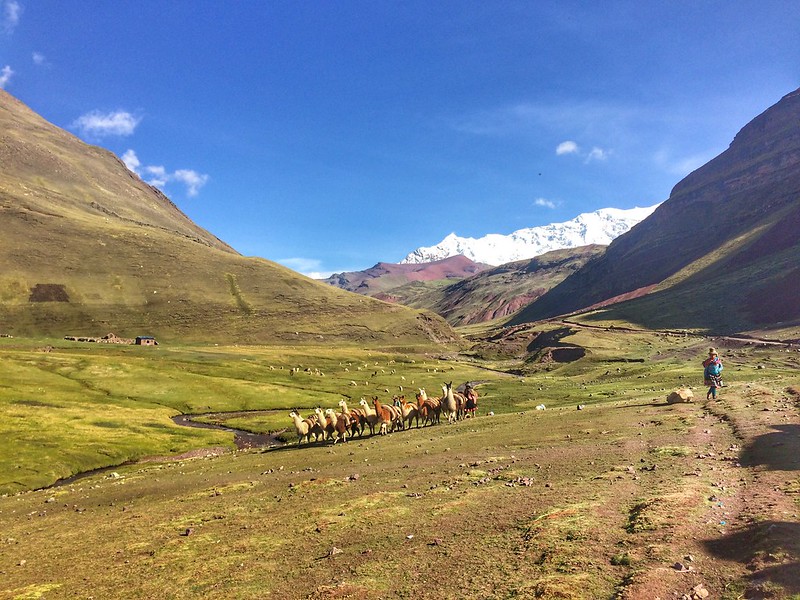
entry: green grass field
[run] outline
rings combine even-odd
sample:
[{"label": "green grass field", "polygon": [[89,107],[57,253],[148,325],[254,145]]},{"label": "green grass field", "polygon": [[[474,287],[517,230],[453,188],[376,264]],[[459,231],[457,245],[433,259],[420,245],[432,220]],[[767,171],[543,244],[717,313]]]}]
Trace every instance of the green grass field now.
[{"label": "green grass field", "polygon": [[655,374],[649,363],[613,363],[620,358],[649,359],[650,343],[629,335],[623,340],[601,344],[590,333],[578,332],[572,342],[596,347],[580,366],[542,367],[530,377],[514,377],[498,371],[495,364],[459,361],[454,355],[409,353],[314,346],[293,347],[229,346],[138,347],[61,341],[0,339],[0,354],[5,371],[0,393],[1,426],[0,492],[6,493],[49,485],[55,480],[100,467],[111,466],[148,456],[176,454],[198,447],[231,445],[231,435],[205,430],[189,429],[172,424],[171,415],[248,411],[276,411],[228,421],[230,426],[261,433],[289,427],[288,412],[293,409],[311,412],[314,407],[335,408],[343,397],[354,407],[360,398],[377,396],[388,403],[393,395],[405,394],[411,400],[419,387],[437,396],[444,382],[480,381],[481,411],[503,413],[529,409],[541,403],[553,408],[643,395],[654,399],[692,374],[681,360],[661,361]]}]

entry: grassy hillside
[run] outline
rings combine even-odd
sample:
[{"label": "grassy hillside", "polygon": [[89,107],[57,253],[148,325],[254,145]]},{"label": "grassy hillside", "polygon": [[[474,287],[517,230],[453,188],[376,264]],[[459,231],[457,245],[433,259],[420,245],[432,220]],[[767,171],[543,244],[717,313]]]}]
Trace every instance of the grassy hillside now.
[{"label": "grassy hillside", "polygon": [[[422,347],[409,356],[405,350],[383,351],[346,346],[304,344],[299,346],[173,346],[146,347],[73,342],[52,339],[28,340],[0,337],[0,355],[5,371],[0,393],[0,493],[53,484],[55,480],[98,467],[109,466],[155,454],[174,454],[209,445],[231,446],[231,435],[178,427],[170,421],[171,415],[259,410],[278,411],[261,415],[255,424],[241,423],[242,428],[269,431],[283,429],[290,424],[287,414],[293,408],[312,411],[315,406],[335,407],[344,396],[357,403],[361,396],[387,398],[387,388],[394,394],[404,385],[410,398],[420,386],[436,392],[444,381],[485,379],[484,371],[468,364],[457,364],[423,352],[431,347]],[[502,383],[507,378],[494,372],[490,378]]]},{"label": "grassy hillside", "polygon": [[778,213],[761,227],[732,240],[701,260],[696,261],[652,289],[647,295],[576,315],[575,319],[594,324],[631,324],[640,327],[702,331],[731,331],[784,340],[800,340],[800,305],[796,300],[800,295],[800,243],[793,240],[794,235],[790,231],[800,224],[800,207],[791,207]]},{"label": "grassy hillside", "polygon": [[318,341],[327,337],[359,343],[402,344],[453,342],[456,338],[442,319],[333,289],[263,259],[246,258],[192,222],[160,192],[142,181],[109,152],[86,144],[50,124],[4,92],[0,93],[0,232],[0,334],[60,336],[69,335],[100,336],[110,332],[129,338],[148,333],[167,340],[209,340],[224,342]]},{"label": "grassy hillside", "polygon": [[[438,317],[425,315],[325,286],[263,259],[241,257],[231,252],[199,246],[195,242],[160,231],[145,232],[125,225],[77,226],[69,220],[57,227],[53,218],[41,217],[40,243],[30,242],[30,227],[21,218],[3,221],[4,236],[0,240],[0,298],[4,308],[0,317],[0,332],[13,334],[78,335],[102,335],[110,331],[127,338],[148,333],[169,340],[227,340],[245,343],[284,340],[308,341],[327,336],[362,343],[410,344],[434,340],[450,342],[455,338]],[[40,283],[61,286],[68,301],[37,301],[32,292]]]}]

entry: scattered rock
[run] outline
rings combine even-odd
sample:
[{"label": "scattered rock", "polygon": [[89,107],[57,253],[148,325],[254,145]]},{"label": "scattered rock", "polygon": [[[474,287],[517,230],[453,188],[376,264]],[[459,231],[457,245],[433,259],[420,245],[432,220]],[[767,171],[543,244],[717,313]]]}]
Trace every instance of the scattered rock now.
[{"label": "scattered rock", "polygon": [[693,402],[693,393],[691,389],[685,388],[680,388],[672,392],[667,396],[666,400],[667,404],[684,403],[689,403]]},{"label": "scattered rock", "polygon": [[709,596],[709,592],[704,586],[703,584],[695,585],[689,593],[682,596],[682,600],[703,600]]}]

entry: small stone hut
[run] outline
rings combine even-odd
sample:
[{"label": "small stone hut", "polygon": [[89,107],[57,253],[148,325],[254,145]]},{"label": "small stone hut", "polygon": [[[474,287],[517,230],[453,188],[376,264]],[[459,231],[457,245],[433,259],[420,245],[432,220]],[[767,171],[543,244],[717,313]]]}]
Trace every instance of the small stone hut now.
[{"label": "small stone hut", "polygon": [[158,343],[153,336],[137,336],[135,339],[135,345],[155,346],[159,344]]}]

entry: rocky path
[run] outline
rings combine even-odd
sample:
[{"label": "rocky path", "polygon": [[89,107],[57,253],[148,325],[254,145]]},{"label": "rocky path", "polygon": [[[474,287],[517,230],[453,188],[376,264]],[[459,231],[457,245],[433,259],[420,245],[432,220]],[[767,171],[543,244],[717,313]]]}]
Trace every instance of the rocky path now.
[{"label": "rocky path", "polygon": [[[672,526],[641,535],[639,541],[658,553],[659,548],[670,545],[674,560],[671,565],[656,561],[648,568],[637,574],[624,590],[623,597],[632,599],[771,598],[787,598],[800,593],[800,423],[797,397],[782,389],[743,383],[734,389],[726,389],[722,400],[705,404],[688,440],[696,451],[681,487],[662,509],[672,516]],[[682,548],[675,546],[680,539]]]}]

